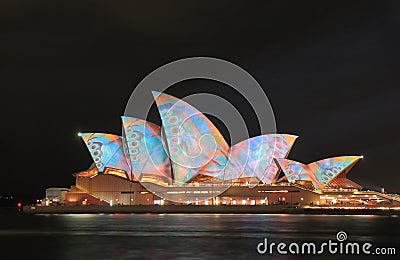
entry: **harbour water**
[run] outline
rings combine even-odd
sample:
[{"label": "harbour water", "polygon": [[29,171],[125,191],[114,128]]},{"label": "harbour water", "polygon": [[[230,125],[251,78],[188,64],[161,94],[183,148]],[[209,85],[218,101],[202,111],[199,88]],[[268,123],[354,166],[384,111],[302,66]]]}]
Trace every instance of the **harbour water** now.
[{"label": "harbour water", "polygon": [[[30,215],[0,210],[0,219],[1,259],[23,258],[46,259],[251,259],[255,258],[266,259],[298,259],[300,255],[280,255],[275,252],[273,256],[267,254],[262,255],[257,252],[257,245],[266,238],[271,242],[299,243],[304,242],[320,243],[330,239],[336,241],[336,234],[340,231],[346,232],[348,241],[354,241],[362,243],[369,242],[375,247],[395,247],[398,258],[400,247],[400,218],[396,216],[375,216],[371,215],[359,216],[332,215],[246,214],[66,214]],[[354,259],[354,256],[340,255],[331,255],[327,253],[324,258]],[[303,258],[320,259],[321,256],[308,256]],[[396,256],[384,256],[387,257],[396,258]]]}]

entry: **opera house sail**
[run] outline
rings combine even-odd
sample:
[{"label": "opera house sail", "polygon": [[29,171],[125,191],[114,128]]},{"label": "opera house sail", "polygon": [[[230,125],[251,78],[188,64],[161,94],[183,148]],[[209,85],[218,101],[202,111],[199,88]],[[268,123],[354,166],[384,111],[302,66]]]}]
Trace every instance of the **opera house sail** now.
[{"label": "opera house sail", "polygon": [[80,134],[88,149],[92,157],[98,172],[103,173],[106,168],[111,168],[123,171],[118,174],[122,177],[131,179],[131,169],[123,151],[123,137],[111,134],[97,133],[82,133]]},{"label": "opera house sail", "polygon": [[174,179],[176,184],[181,185],[188,182],[199,174],[203,174],[215,177],[220,177],[226,164],[229,147],[225,140],[218,130],[207,117],[195,108],[183,101],[169,95],[157,92],[153,92],[154,97],[159,111],[162,122],[167,144],[169,156],[173,167]]},{"label": "opera house sail", "polygon": [[125,153],[131,165],[133,180],[138,181],[143,181],[147,178],[150,179],[154,178],[157,180],[163,180],[167,182],[172,179],[170,161],[162,144],[160,127],[144,120],[130,117],[126,117],[122,116],[122,121],[125,135],[126,145]]},{"label": "opera house sail", "polygon": [[293,183],[300,180],[313,182],[312,183],[315,189],[323,189],[336,177],[342,173],[348,172],[355,164],[359,160],[363,157],[360,156],[342,156],[340,157],[328,158],[311,163],[307,165],[294,161],[286,159],[277,159],[278,163],[283,170],[286,176],[288,181]]}]

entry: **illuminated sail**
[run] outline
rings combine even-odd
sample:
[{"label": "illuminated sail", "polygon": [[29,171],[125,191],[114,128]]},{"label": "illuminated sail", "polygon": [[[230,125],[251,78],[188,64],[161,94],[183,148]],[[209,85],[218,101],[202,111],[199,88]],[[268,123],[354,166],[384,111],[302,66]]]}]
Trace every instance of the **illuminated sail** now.
[{"label": "illuminated sail", "polygon": [[203,173],[213,176],[218,176],[222,174],[227,161],[227,156],[229,147],[223,137],[218,130],[209,119],[195,108],[187,103],[172,96],[163,93],[153,92],[154,97],[161,117],[164,132],[167,143],[169,156],[172,162],[175,182],[181,184],[187,182],[198,174]]},{"label": "illuminated sail", "polygon": [[[288,155],[294,143],[298,136],[286,134],[272,134],[269,136],[273,136],[275,140],[275,146],[268,146],[268,150],[264,156],[270,156],[273,158],[286,158]],[[271,162],[267,168],[264,174],[261,179],[263,183],[270,184],[276,182],[278,175],[279,169],[275,163]]]},{"label": "illuminated sail", "polygon": [[355,163],[363,157],[360,156],[339,156],[341,157],[336,157],[320,160],[307,165],[313,173],[317,181],[317,185],[320,190],[327,185],[337,176],[341,173],[348,170],[355,165]]},{"label": "illuminated sail", "polygon": [[248,177],[255,177],[259,180],[261,180],[265,183],[272,183],[279,170],[272,158],[282,158],[286,157],[292,146],[297,136],[281,134],[270,134],[268,135],[263,135],[254,137],[243,141],[231,147],[229,161],[225,171],[224,179],[227,180]]},{"label": "illuminated sail", "polygon": [[302,163],[295,161],[287,159],[276,159],[277,162],[280,166],[286,177],[288,181],[288,182],[293,183],[297,180],[311,180],[310,178],[312,173],[308,166]]},{"label": "illuminated sail", "polygon": [[168,179],[172,179],[169,157],[165,151],[161,140],[160,127],[144,120],[130,117],[123,116],[122,118],[125,134],[126,144],[129,160],[130,158],[131,165],[135,180],[140,180],[143,174],[159,175]]},{"label": "illuminated sail", "polygon": [[362,158],[361,156],[341,156],[321,160],[311,163],[307,165],[294,161],[286,159],[276,159],[283,171],[289,182],[294,182],[297,180],[307,180],[312,182],[315,189],[322,189],[326,186],[336,177],[343,172],[348,171],[358,160]]},{"label": "illuminated sail", "polygon": [[126,175],[130,178],[131,169],[124,155],[122,144],[123,140],[122,137],[115,135],[111,134],[99,133],[82,133],[81,136],[86,145],[99,172],[103,172],[106,167],[118,169],[125,171]]}]

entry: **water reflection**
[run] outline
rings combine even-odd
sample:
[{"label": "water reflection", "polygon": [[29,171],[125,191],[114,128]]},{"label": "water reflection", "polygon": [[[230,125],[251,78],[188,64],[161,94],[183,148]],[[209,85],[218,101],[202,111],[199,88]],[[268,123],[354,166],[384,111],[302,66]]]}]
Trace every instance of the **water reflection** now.
[{"label": "water reflection", "polygon": [[[274,215],[265,214],[261,215],[209,214],[129,214],[29,215],[18,214],[16,215],[2,215],[0,233],[3,243],[5,256],[15,256],[15,252],[10,249],[15,243],[24,245],[24,249],[17,253],[19,257],[51,256],[51,258],[70,259],[94,258],[98,259],[111,258],[123,259],[136,258],[154,258],[163,259],[168,258],[199,259],[222,258],[243,258],[266,257],[257,255],[255,248],[264,237],[278,242],[307,241],[317,242],[335,238],[336,233],[341,230],[346,231],[351,241],[368,241],[386,246],[394,246],[399,248],[400,226],[400,218],[388,216],[341,216],[319,215],[290,215],[286,214]],[[296,259],[287,257],[283,259]]]}]

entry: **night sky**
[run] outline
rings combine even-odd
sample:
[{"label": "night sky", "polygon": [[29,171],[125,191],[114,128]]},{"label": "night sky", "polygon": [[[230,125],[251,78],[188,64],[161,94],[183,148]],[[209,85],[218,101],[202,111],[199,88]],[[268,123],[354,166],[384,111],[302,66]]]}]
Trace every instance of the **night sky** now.
[{"label": "night sky", "polygon": [[[400,140],[399,136],[400,86],[400,2],[388,1],[327,3],[300,1],[251,4],[240,4],[229,1],[190,2],[106,1],[22,1],[9,0],[0,2],[0,76],[1,98],[1,171],[0,194],[11,194],[23,198],[42,198],[46,187],[68,187],[75,182],[72,173],[87,169],[91,163],[91,158],[82,141],[77,136],[78,131],[121,133],[120,117],[135,86],[150,72],[162,65],[181,58],[196,56],[211,56],[231,61],[250,72],[263,87],[269,98],[275,113],[278,133],[291,133],[299,136],[288,158],[307,163],[331,156],[348,155],[365,155],[363,159],[350,171],[349,178],[368,188],[377,189],[384,187],[389,192],[400,192],[400,173],[398,168]],[[206,91],[228,98],[246,117],[251,136],[259,134],[254,114],[238,94],[221,84],[206,80],[191,80],[174,85],[167,93],[180,97]],[[159,123],[157,112],[153,110],[149,120]],[[215,121],[223,133],[228,135],[219,122]]]}]

